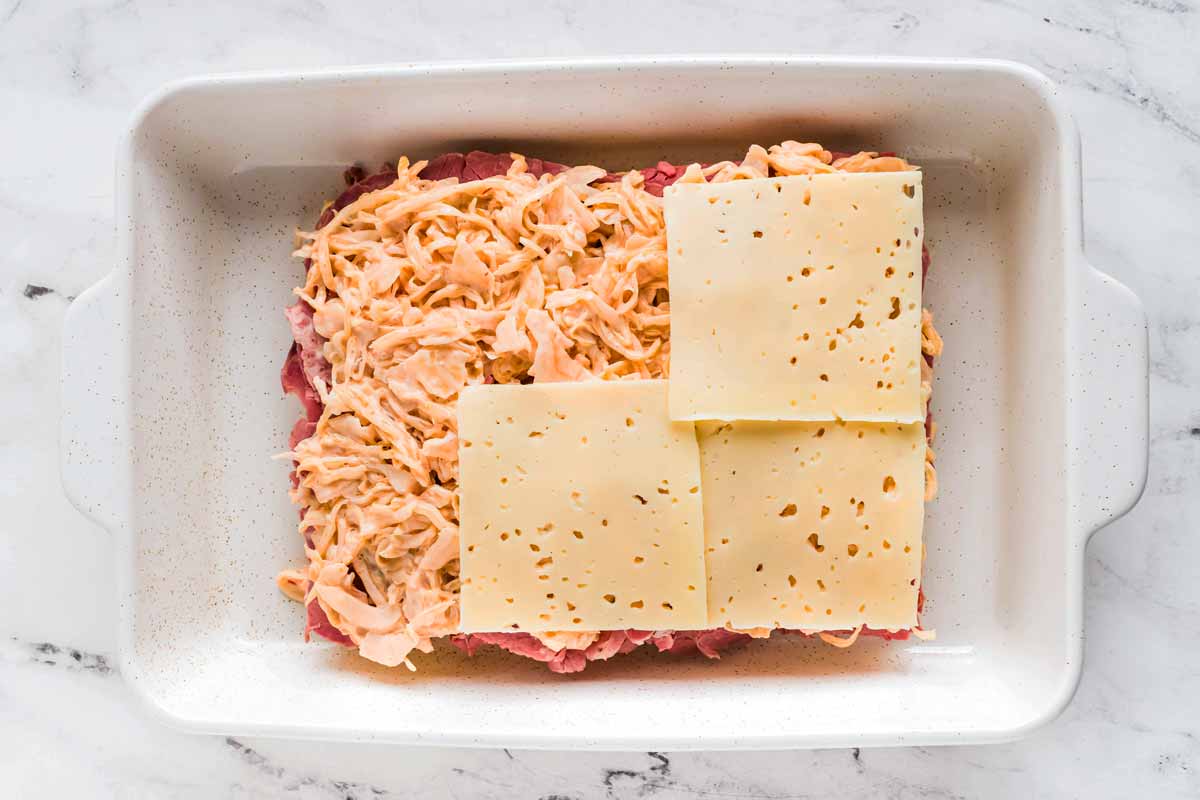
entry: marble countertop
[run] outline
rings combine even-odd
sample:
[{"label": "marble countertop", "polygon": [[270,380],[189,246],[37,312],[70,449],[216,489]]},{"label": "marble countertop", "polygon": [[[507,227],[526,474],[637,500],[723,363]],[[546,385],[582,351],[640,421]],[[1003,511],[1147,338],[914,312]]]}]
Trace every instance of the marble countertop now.
[{"label": "marble countertop", "polygon": [[[0,760],[7,796],[160,798],[261,797],[329,798],[448,797],[588,800],[592,798],[1021,797],[1192,797],[1200,795],[1200,470],[1200,114],[1200,7],[1195,0],[1005,1],[955,4],[882,0],[759,4],[721,0],[662,3],[546,4],[368,2],[337,4],[316,0],[199,4],[186,8],[128,0],[74,4],[0,0],[0,95],[9,111],[0,131],[5,156],[0,186],[0,354],[12,370],[0,400],[0,494],[9,510],[0,540]],[[1093,537],[1087,555],[1086,663],[1078,694],[1062,717],[1020,743],[981,747],[738,753],[571,753],[421,749],[187,735],[163,728],[137,708],[114,667],[115,605],[106,534],[70,507],[59,485],[57,454],[61,322],[68,302],[113,265],[113,159],[117,137],[138,100],[167,80],[207,72],[439,59],[717,51],[976,56],[1023,60],[1061,83],[1083,138],[1086,249],[1092,262],[1132,288],[1144,300],[1151,322],[1151,465],[1147,493],[1133,512]]]}]

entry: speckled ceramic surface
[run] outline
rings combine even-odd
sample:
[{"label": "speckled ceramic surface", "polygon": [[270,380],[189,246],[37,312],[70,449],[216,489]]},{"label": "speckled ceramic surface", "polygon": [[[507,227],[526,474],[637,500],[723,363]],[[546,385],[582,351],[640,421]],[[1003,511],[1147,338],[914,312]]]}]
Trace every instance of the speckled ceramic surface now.
[{"label": "speckled ceramic surface", "polygon": [[[196,80],[171,87],[143,105],[120,152],[118,178],[119,266],[70,308],[64,352],[64,480],[74,503],[111,529],[120,552],[121,673],[163,717],[192,730],[463,744],[661,749],[976,742],[1015,737],[1055,716],[1074,690],[1080,669],[1083,547],[1090,532],[1131,507],[1144,484],[1147,440],[1146,325],[1139,303],[1127,290],[1089,267],[1081,254],[1078,140],[1053,84],[1028,69],[997,62],[747,58],[389,68]],[[390,671],[300,638],[302,612],[273,588],[275,570],[301,558],[280,452],[297,409],[278,390],[278,369],[290,339],[281,312],[301,269],[289,256],[294,228],[312,222],[323,198],[336,194],[343,165],[471,147],[516,149],[557,160],[622,168],[658,160],[715,159],[787,137],[802,123],[807,136],[844,149],[874,145],[901,152],[926,168],[926,226],[933,262],[926,299],[947,342],[935,389],[941,497],[928,508],[926,586],[936,643],[865,642],[847,651],[781,637],[732,652],[719,663],[635,654],[566,679],[507,656],[464,659],[451,651],[418,660],[421,672]]]}]

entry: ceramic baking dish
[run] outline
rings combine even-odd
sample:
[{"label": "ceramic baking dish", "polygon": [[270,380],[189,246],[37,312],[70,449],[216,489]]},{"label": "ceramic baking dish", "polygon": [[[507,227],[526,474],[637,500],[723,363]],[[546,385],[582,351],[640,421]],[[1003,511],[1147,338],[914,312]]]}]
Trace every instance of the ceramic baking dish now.
[{"label": "ceramic baking dish", "polygon": [[[128,683],[165,719],[193,731],[473,745],[655,749],[873,745],[994,741],[1018,736],[1056,716],[1070,698],[1080,675],[1084,546],[1090,533],[1130,508],[1143,489],[1147,452],[1147,338],[1144,311],[1131,292],[1089,266],[1082,251],[1079,146],[1056,86],[1025,66],[988,61],[735,57],[377,67],[347,71],[213,77],[173,84],[139,109],[120,150],[117,171],[118,265],[72,304],[65,328],[63,476],[71,500],[111,531],[120,597],[120,668]],[[597,163],[616,169],[670,160],[716,160],[788,138],[819,141],[835,149],[895,149],[924,167],[927,239],[934,259],[926,294],[947,343],[935,389],[941,495],[928,509],[926,587],[934,643],[863,641],[846,651],[782,635],[729,653],[720,662],[636,653],[567,678],[536,664],[497,653],[468,660],[447,647],[419,661],[419,673],[380,668],[332,646],[302,643],[302,611],[274,588],[275,571],[303,559],[280,453],[299,406],[281,394],[277,375],[290,338],[281,312],[302,269],[289,255],[296,226],[311,224],[347,164],[473,148],[514,149],[568,163]]]}]

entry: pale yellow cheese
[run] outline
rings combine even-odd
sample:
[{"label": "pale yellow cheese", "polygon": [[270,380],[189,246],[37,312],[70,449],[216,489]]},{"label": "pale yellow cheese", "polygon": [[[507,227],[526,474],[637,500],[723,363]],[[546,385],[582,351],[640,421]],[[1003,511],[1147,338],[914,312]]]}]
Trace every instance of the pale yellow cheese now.
[{"label": "pale yellow cheese", "polygon": [[925,440],[923,425],[889,423],[783,422],[698,423],[702,468],[710,627],[726,625],[739,629],[784,627],[808,630],[849,630],[862,626],[893,630],[915,626],[922,548]]},{"label": "pale yellow cheese", "polygon": [[664,203],[668,242],[671,309],[670,417],[681,420],[818,420],[825,419],[915,421],[922,419],[920,384],[921,255],[923,236],[922,189],[920,172],[824,174],[700,184],[677,184],[665,190]]},{"label": "pale yellow cheese", "polygon": [[666,410],[666,381],[586,381],[575,383],[476,386],[464,390],[458,405],[460,470],[461,626],[465,632],[699,628],[706,624],[702,511],[698,451],[692,424],[669,421]]}]

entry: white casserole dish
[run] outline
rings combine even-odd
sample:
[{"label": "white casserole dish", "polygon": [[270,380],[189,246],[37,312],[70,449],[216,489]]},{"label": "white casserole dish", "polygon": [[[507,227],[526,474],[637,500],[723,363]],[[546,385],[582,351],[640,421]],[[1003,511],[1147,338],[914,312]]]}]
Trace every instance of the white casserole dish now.
[{"label": "white casserole dish", "polygon": [[[1131,508],[1144,486],[1147,451],[1147,339],[1145,313],[1130,291],[1088,266],[1081,248],[1079,147],[1055,86],[1026,66],[984,61],[736,57],[384,67],[335,72],[203,78],[172,85],[146,102],[134,117],[119,154],[117,176],[118,266],[69,309],[64,348],[63,477],[71,500],[112,532],[118,570],[121,672],[162,718],[192,731],[470,745],[655,749],[876,745],[994,741],[1018,736],[1053,718],[1069,701],[1081,671],[1083,549],[1090,533]],[[275,571],[302,558],[281,452],[299,407],[279,389],[278,371],[291,339],[281,313],[302,270],[289,256],[294,228],[312,223],[346,165],[478,147],[614,168],[739,156],[750,142],[768,144],[789,138],[900,152],[925,168],[926,231],[934,261],[925,297],[947,342],[934,393],[941,496],[927,509],[926,622],[939,633],[935,643],[864,641],[845,651],[790,636],[754,643],[714,661],[636,653],[564,678],[514,656],[490,655],[468,660],[447,647],[419,660],[420,673],[383,669],[333,647],[301,642],[302,610],[275,590]]]}]

